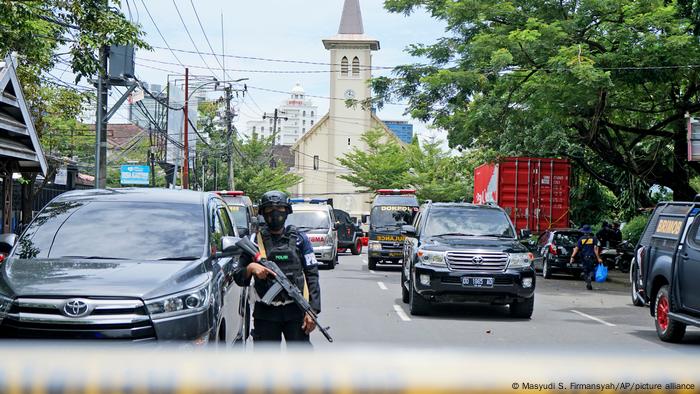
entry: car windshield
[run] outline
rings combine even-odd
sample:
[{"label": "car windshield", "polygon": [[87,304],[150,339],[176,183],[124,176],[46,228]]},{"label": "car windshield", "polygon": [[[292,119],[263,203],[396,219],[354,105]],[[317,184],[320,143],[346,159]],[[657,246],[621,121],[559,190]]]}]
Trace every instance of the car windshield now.
[{"label": "car windshield", "polygon": [[76,258],[143,260],[157,260],[172,256],[203,256],[206,246],[204,212],[202,206],[195,204],[123,202],[75,201],[64,201],[51,203],[36,218],[19,241],[13,256],[26,259],[71,257]]},{"label": "car windshield", "polygon": [[505,213],[496,209],[469,208],[463,207],[455,207],[451,208],[435,209],[431,211],[425,226],[424,234],[427,236],[446,236],[453,235],[476,236],[487,236],[515,238],[515,232]]},{"label": "car windshield", "polygon": [[408,224],[412,224],[417,211],[417,207],[405,206],[376,206],[371,210],[370,223],[373,228],[390,227],[396,227]]},{"label": "car windshield", "polygon": [[246,207],[238,205],[228,205],[228,207],[232,217],[233,217],[235,226],[239,228],[246,228],[248,224],[248,218],[246,212]]},{"label": "car windshield", "polygon": [[572,247],[576,246],[577,240],[583,235],[580,233],[565,233],[559,232],[554,235],[553,239],[553,243],[558,246],[565,246]]},{"label": "car windshield", "polygon": [[292,225],[301,230],[322,229],[330,229],[330,221],[328,212],[324,211],[295,211],[287,217],[286,225]]}]

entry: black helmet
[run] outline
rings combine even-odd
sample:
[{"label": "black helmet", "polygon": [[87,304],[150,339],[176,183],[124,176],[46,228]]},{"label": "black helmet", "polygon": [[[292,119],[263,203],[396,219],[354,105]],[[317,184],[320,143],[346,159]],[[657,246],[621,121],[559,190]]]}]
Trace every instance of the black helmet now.
[{"label": "black helmet", "polygon": [[262,213],[266,207],[277,207],[281,206],[286,208],[288,214],[292,212],[292,207],[290,203],[289,198],[286,193],[279,191],[270,191],[262,194],[261,201],[259,207],[260,212]]}]

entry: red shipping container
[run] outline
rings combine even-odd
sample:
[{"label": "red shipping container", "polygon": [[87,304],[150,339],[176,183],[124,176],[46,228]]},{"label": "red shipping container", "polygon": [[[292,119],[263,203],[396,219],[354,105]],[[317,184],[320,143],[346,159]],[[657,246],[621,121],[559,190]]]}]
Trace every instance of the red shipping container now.
[{"label": "red shipping container", "polygon": [[474,183],[474,204],[495,203],[506,211],[518,230],[528,229],[535,233],[540,233],[551,228],[569,228],[570,188],[570,179],[571,167],[569,161],[563,159],[516,157],[503,159],[497,164],[485,164],[475,168]]}]

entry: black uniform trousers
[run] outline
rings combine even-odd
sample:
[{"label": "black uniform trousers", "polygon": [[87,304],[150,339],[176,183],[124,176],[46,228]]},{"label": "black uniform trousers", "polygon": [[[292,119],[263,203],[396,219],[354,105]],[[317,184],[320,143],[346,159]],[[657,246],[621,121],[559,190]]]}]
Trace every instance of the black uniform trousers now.
[{"label": "black uniform trousers", "polygon": [[582,263],[583,273],[584,279],[587,284],[590,284],[593,279],[595,272],[595,257],[591,256],[582,256]]},{"label": "black uniform trousers", "polygon": [[272,306],[266,305],[260,302],[256,302],[254,312],[254,324],[253,339],[255,343],[280,343],[283,337],[288,344],[291,343],[296,346],[310,346],[310,341],[309,337],[302,328],[303,322],[303,311],[295,304],[289,304],[281,306]]}]

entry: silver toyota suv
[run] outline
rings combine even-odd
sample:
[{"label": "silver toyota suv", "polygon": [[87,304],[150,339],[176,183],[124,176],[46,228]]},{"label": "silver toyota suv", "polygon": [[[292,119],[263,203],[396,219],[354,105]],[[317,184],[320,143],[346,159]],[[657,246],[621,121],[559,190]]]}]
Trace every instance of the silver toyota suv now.
[{"label": "silver toyota suv", "polygon": [[301,232],[306,234],[312,244],[317,260],[327,265],[330,269],[334,268],[338,261],[337,242],[337,226],[333,208],[329,200],[321,199],[291,199],[293,206],[293,213],[287,217],[286,225],[293,225]]}]

